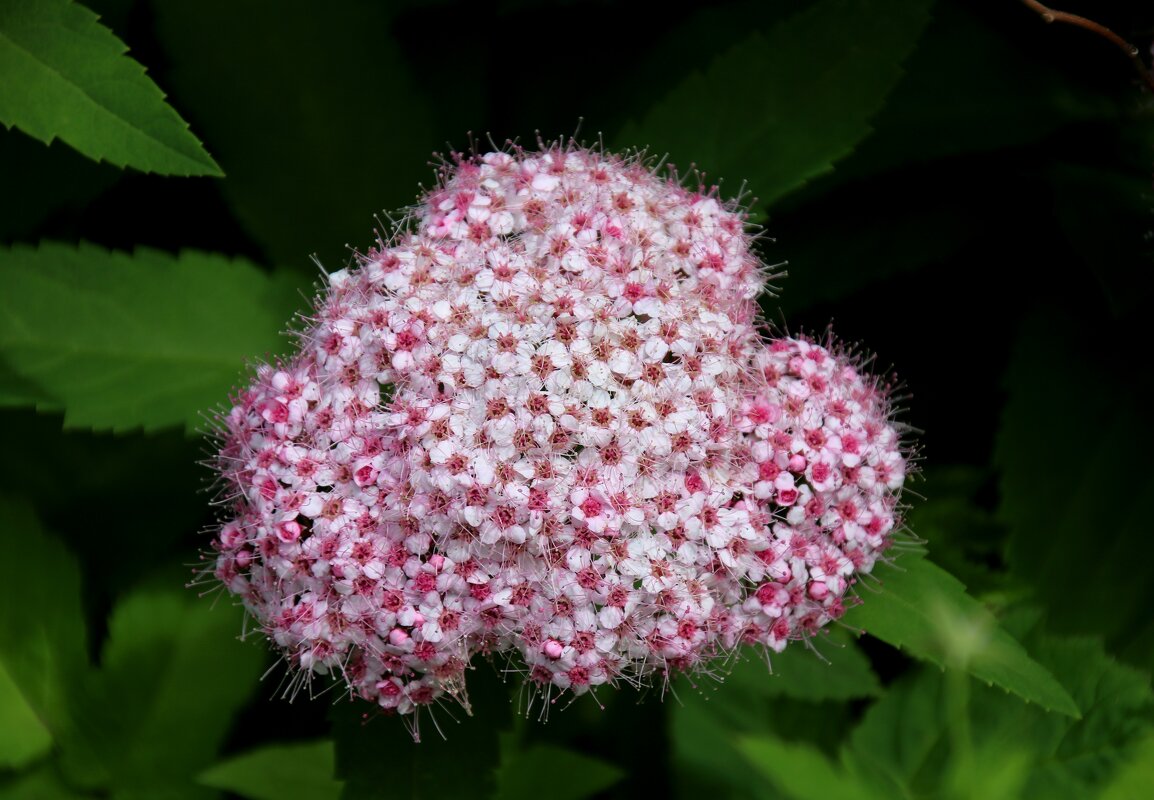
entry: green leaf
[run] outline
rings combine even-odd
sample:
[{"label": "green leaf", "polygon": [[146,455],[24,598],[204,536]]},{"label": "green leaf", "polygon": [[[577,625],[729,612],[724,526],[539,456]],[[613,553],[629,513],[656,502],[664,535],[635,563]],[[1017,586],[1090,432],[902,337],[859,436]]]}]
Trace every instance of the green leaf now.
[{"label": "green leaf", "polygon": [[868,660],[857,646],[843,631],[833,631],[814,638],[805,644],[795,642],[781,653],[772,654],[769,659],[747,648],[742,657],[724,679],[718,692],[731,692],[748,697],[760,696],[769,698],[783,696],[810,702],[853,699],[878,696],[881,692],[881,685]]},{"label": "green leaf", "polygon": [[109,621],[109,637],[104,649],[100,671],[90,674],[86,694],[75,701],[83,711],[82,728],[110,773],[110,782],[118,797],[201,796],[209,793],[192,789],[193,777],[214,760],[237,711],[256,688],[264,660],[263,649],[236,640],[243,626],[239,609],[198,597],[192,591],[146,588],[133,592],[116,606]]},{"label": "green leaf", "polygon": [[81,608],[79,571],[74,557],[61,544],[44,533],[33,511],[25,501],[0,494],[0,528],[11,541],[20,543],[18,551],[0,560],[0,661],[5,673],[29,706],[52,733],[61,733],[68,716],[66,697],[69,688],[86,666],[86,632]]},{"label": "green leaf", "polygon": [[752,193],[768,205],[830,169],[870,133],[869,123],[901,76],[900,65],[913,48],[929,18],[930,0],[914,0],[890,7],[865,0],[819,0],[763,35],[755,32],[716,59],[705,72],[694,72],[636,124],[627,125],[616,140],[623,146],[649,145],[652,152],[669,152],[673,162],[684,167],[693,161],[713,175],[748,181]]},{"label": "green leaf", "polygon": [[[1045,712],[1037,707],[1016,702],[1001,691],[967,681],[959,687],[949,675],[927,668],[897,682],[866,714],[844,750],[842,759],[872,783],[888,786],[888,796],[940,796],[947,785],[970,789],[961,796],[993,796],[989,789],[999,778],[1011,797],[1039,797],[1062,800],[1092,796],[1093,787],[1103,785],[1135,752],[1135,748],[1149,732],[1154,704],[1149,678],[1108,658],[1099,643],[1090,640],[1050,638],[1036,643],[1037,658],[1068,686],[1084,713],[1080,719]],[[965,759],[959,748],[969,746],[977,757],[971,762],[970,775],[958,772]],[[1013,791],[1015,779],[1022,783]],[[981,786],[987,791],[973,794]]]},{"label": "green leaf", "polygon": [[[348,259],[347,242],[363,247],[372,243],[376,214],[412,203],[420,182],[430,183],[430,152],[443,147],[446,134],[461,135],[480,121],[462,118],[457,109],[469,109],[483,93],[464,88],[462,71],[444,75],[444,81],[420,92],[417,79],[437,71],[446,58],[429,58],[423,47],[414,61],[407,59],[391,29],[408,3],[348,2],[326,4],[321,14],[312,0],[261,0],[239,4],[226,0],[166,0],[152,4],[159,38],[171,63],[170,80],[199,128],[210,139],[229,178],[219,186],[242,224],[273,262],[313,270],[308,255],[317,252],[324,263],[342,266]],[[449,115],[449,120],[435,121],[434,112]],[[453,101],[441,102],[447,89]]]},{"label": "green leaf", "polygon": [[[267,275],[245,261],[189,251],[176,257],[144,248],[131,255],[82,244],[79,248],[47,243],[38,249],[21,246],[0,250],[0,276],[6,289],[0,298],[0,357],[10,372],[40,388],[53,399],[36,404],[40,410],[64,409],[66,426],[122,431],[142,427],[147,430],[184,424],[189,430],[203,427],[205,410],[222,405],[230,388],[236,384],[247,360],[282,349],[286,343],[278,334],[301,301],[296,279],[280,274]],[[7,384],[0,386],[0,404],[16,402]]]},{"label": "green leaf", "polygon": [[343,784],[333,778],[335,760],[333,742],[327,741],[265,746],[227,760],[214,766],[200,774],[197,781],[206,786],[231,792],[253,800],[338,800]]},{"label": "green leaf", "polygon": [[6,670],[2,659],[0,659],[0,769],[19,769],[47,753],[52,746],[52,737],[42,721],[38,717]]},{"label": "green leaf", "polygon": [[178,175],[222,175],[220,170],[138,63],[125,55],[127,48],[87,9],[68,0],[23,0],[17,3],[0,3],[0,100],[0,124],[17,127],[47,144],[57,137],[92,159],[155,173]]},{"label": "green leaf", "polygon": [[741,737],[737,743],[738,750],[759,772],[779,787],[787,796],[796,800],[827,800],[834,798],[849,800],[883,800],[887,795],[876,793],[870,785],[862,782],[814,748],[807,745],[783,742],[771,737]]},{"label": "green leaf", "polygon": [[[1138,366],[1126,347],[1107,344],[1116,335],[1088,336],[1077,319],[1054,312],[1041,312],[1030,317],[1023,326],[1004,380],[1008,395],[996,443],[995,460],[1001,471],[999,516],[1011,530],[1006,556],[1013,573],[1034,588],[1056,631],[1103,636],[1112,646],[1154,666],[1154,622],[1148,610],[1154,605],[1154,582],[1119,570],[1149,549],[1149,509],[1154,506],[1154,474],[1148,455],[1154,447],[1154,427],[1149,426],[1150,375]],[[1061,432],[1069,429],[1073,412],[1088,425],[1072,451]]]},{"label": "green leaf", "polygon": [[0,559],[0,664],[28,706],[50,734],[58,747],[73,754],[68,772],[74,781],[88,786],[97,785],[107,776],[85,737],[78,733],[74,695],[88,668],[86,627],[80,600],[80,572],[74,556],[62,544],[45,534],[31,507],[23,500],[0,494],[0,529],[14,544],[11,556]]},{"label": "green leaf", "polygon": [[1046,669],[1030,657],[1019,643],[998,625],[995,619],[978,601],[966,594],[964,585],[919,554],[910,553],[899,558],[895,565],[879,563],[872,574],[881,583],[880,590],[862,592],[863,602],[845,615],[845,623],[862,629],[894,646],[908,649],[913,655],[941,665],[964,668],[979,679],[999,686],[1047,709],[1078,717],[1078,705]]},{"label": "green leaf", "polygon": [[772,674],[763,654],[748,648],[729,674],[715,684],[704,678],[680,678],[672,684],[675,699],[669,705],[671,742],[675,763],[681,767],[678,784],[690,787],[682,796],[691,797],[708,787],[714,794],[723,786],[730,797],[773,797],[764,781],[755,778],[746,770],[735,770],[730,767],[740,757],[735,748],[733,734],[770,735],[835,747],[848,715],[846,706],[833,702],[875,696],[881,692],[879,681],[855,642],[840,630],[814,637],[811,648],[796,642],[780,654],[771,654]]},{"label": "green leaf", "polygon": [[91,799],[92,795],[70,789],[59,774],[52,762],[43,762],[31,770],[9,776],[0,773],[0,796],[7,800],[80,800]]},{"label": "green leaf", "polygon": [[1154,783],[1154,732],[1150,732],[1134,747],[1130,759],[1118,770],[1099,796],[1099,800],[1146,800]]},{"label": "green leaf", "polygon": [[503,756],[497,775],[497,789],[494,800],[535,800],[546,795],[552,800],[581,800],[606,790],[624,777],[624,771],[615,765],[557,746],[544,744],[516,750]]}]

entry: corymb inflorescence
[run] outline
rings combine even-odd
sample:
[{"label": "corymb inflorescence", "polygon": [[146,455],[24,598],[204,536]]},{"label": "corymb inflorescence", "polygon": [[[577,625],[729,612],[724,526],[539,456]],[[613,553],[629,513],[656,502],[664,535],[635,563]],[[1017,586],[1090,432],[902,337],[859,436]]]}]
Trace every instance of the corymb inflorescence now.
[{"label": "corymb inflorescence", "polygon": [[908,464],[883,386],[840,352],[809,340],[765,335],[755,301],[766,280],[741,211],[710,192],[655,174],[640,158],[623,158],[570,144],[459,158],[394,233],[348,268],[331,275],[294,358],[260,369],[222,422],[219,463],[228,518],[215,539],[217,577],[238,597],[298,675],[332,674],[363,699],[404,715],[447,697],[465,701],[465,673],[478,653],[501,658],[543,696],[586,692],[605,684],[665,682],[672,673],[698,670],[748,644],[779,651],[843,615],[856,575],[869,572],[899,527],[899,496]]}]

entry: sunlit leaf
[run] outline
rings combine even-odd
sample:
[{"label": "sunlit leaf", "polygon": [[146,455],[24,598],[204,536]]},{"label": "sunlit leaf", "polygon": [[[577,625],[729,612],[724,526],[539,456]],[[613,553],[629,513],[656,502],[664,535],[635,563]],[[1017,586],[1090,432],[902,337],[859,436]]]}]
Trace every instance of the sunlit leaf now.
[{"label": "sunlit leaf", "polygon": [[59,746],[71,752],[70,776],[84,785],[98,785],[107,775],[85,737],[78,733],[74,701],[76,689],[85,676],[88,663],[86,648],[87,632],[80,600],[81,584],[76,558],[61,544],[42,530],[38,519],[25,501],[8,496],[0,496],[0,530],[14,543],[12,552],[0,561],[0,663],[23,700]]},{"label": "sunlit leaf", "polygon": [[0,769],[18,769],[48,752],[52,743],[52,736],[9,675],[4,665],[4,660],[0,656]]},{"label": "sunlit leaf", "polygon": [[675,762],[681,769],[677,783],[687,789],[680,796],[691,797],[708,787],[714,793],[724,786],[729,797],[774,797],[771,784],[746,770],[731,768],[741,757],[735,747],[735,734],[764,735],[828,747],[836,747],[849,714],[845,706],[837,702],[877,695],[882,689],[866,658],[851,639],[840,631],[815,637],[809,646],[795,642],[781,654],[771,654],[772,675],[764,655],[751,647],[723,678],[717,683],[706,677],[680,679],[673,684],[675,699],[670,702],[670,736]]},{"label": "sunlit leaf", "polygon": [[888,796],[876,792],[869,784],[861,782],[815,748],[807,745],[788,743],[769,737],[743,737],[737,741],[737,748],[754,768],[783,791],[785,795],[796,800],[828,800],[833,797],[848,800],[881,800]]},{"label": "sunlit leaf", "polygon": [[918,554],[910,553],[898,558],[894,565],[879,563],[872,574],[881,582],[878,591],[862,591],[864,602],[845,615],[844,623],[859,627],[888,643],[908,650],[911,654],[938,664],[963,667],[979,679],[994,684],[1044,708],[1077,717],[1080,709],[1061,684],[1041,665],[1030,657],[1019,643],[1001,628],[981,603],[967,594],[963,585],[952,576]]},{"label": "sunlit leaf", "polygon": [[47,143],[58,137],[90,158],[149,172],[178,175],[221,175],[220,169],[189,131],[187,125],[164,100],[164,95],[138,63],[125,55],[127,48],[87,9],[68,0],[23,0],[0,4],[0,76],[0,122],[10,128],[14,126]]},{"label": "sunlit leaf", "polygon": [[90,675],[82,703],[83,729],[110,773],[110,782],[119,796],[152,797],[176,791],[193,795],[193,777],[214,760],[236,710],[255,690],[264,659],[264,651],[253,644],[235,641],[241,629],[240,610],[223,603],[216,605],[178,587],[171,589],[139,589],[117,604],[109,621],[109,633],[99,670]]},{"label": "sunlit leaf", "polygon": [[[302,304],[298,279],[264,273],[247,262],[191,251],[176,257],[144,248],[133,254],[111,252],[89,245],[46,244],[37,249],[21,246],[0,250],[0,276],[6,289],[0,297],[0,359],[9,371],[53,398],[37,405],[41,410],[64,409],[66,426],[121,430],[185,425],[189,430],[204,427],[204,411],[221,406],[250,359],[283,349],[286,343],[281,334],[295,308]],[[0,386],[0,402],[14,403],[11,390]]]},{"label": "sunlit leaf", "polygon": [[[1074,639],[1046,639],[1035,646],[1040,661],[1065,683],[1084,712],[1081,719],[1045,712],[1038,707],[1019,703],[999,690],[972,683],[963,697],[964,728],[951,715],[951,686],[937,670],[927,669],[897,683],[871,708],[853,734],[844,758],[865,774],[888,782],[890,796],[924,796],[939,793],[948,780],[967,782],[965,776],[950,776],[958,768],[958,737],[965,737],[976,754],[986,754],[980,769],[993,770],[999,750],[1012,770],[1016,760],[1026,785],[1019,796],[1072,799],[1090,796],[1090,789],[1111,777],[1135,753],[1134,747],[1150,729],[1154,698],[1148,677],[1112,661],[1095,641]],[[974,775],[967,780],[971,787],[982,783],[988,776]]]}]

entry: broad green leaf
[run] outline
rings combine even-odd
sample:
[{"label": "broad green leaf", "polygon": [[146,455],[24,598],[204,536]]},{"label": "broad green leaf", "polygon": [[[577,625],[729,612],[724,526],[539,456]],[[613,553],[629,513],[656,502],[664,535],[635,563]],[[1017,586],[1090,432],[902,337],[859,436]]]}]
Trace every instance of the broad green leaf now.
[{"label": "broad green leaf", "polygon": [[26,703],[54,739],[56,746],[72,754],[68,772],[71,780],[86,786],[99,785],[107,775],[85,737],[78,732],[75,696],[88,668],[87,633],[80,597],[80,572],[74,556],[64,546],[44,532],[31,507],[23,500],[0,494],[0,529],[12,544],[12,552],[0,561],[0,664]]},{"label": "broad green leaf", "polygon": [[744,696],[769,698],[783,696],[810,702],[851,699],[876,696],[881,693],[881,685],[868,660],[854,642],[840,630],[812,638],[808,643],[794,643],[781,653],[767,657],[747,647],[741,658],[725,676],[717,692],[733,692]]},{"label": "broad green leaf", "polygon": [[[40,410],[64,409],[66,426],[122,431],[142,427],[147,430],[184,424],[189,430],[203,427],[205,411],[222,405],[250,359],[283,349],[285,341],[278,332],[284,330],[293,310],[302,303],[297,280],[280,274],[268,275],[245,261],[189,251],[176,257],[144,248],[131,255],[87,245],[46,244],[37,249],[21,246],[0,250],[0,276],[6,289],[0,297],[0,357],[9,371],[51,396],[51,402],[37,404]],[[0,403],[13,403],[11,393],[0,386]]]},{"label": "broad green leaf", "polygon": [[109,632],[99,671],[90,675],[80,706],[84,711],[83,729],[110,773],[110,784],[118,797],[202,796],[212,793],[192,788],[195,775],[213,762],[233,721],[233,715],[257,687],[265,652],[251,642],[236,642],[242,625],[240,610],[225,603],[214,604],[188,590],[144,588],[129,595],[116,606],[109,621]]},{"label": "broad green leaf", "polygon": [[932,550],[934,563],[964,583],[970,593],[980,597],[986,592],[1006,589],[1007,580],[1003,571],[994,568],[1000,561],[1006,535],[1006,529],[979,500],[979,494],[993,480],[993,469],[959,465],[938,464],[928,465],[920,473],[916,491],[926,499],[920,499],[904,514],[907,527],[929,543]]},{"label": "broad green leaf", "polygon": [[[471,714],[448,699],[443,704],[424,707],[416,718],[373,714],[373,707],[359,701],[335,705],[332,713],[336,760],[336,777],[346,783],[341,797],[347,800],[369,800],[373,798],[413,800],[438,800],[450,797],[490,798],[496,788],[496,771],[500,755],[499,731],[505,726],[510,711],[506,688],[487,663],[480,662],[466,680]],[[421,740],[415,743],[409,725],[416,725]]]},{"label": "broad green leaf", "polygon": [[11,775],[0,774],[0,796],[6,800],[83,800],[92,798],[92,794],[72,790],[62,779],[52,762],[43,762],[31,770]]},{"label": "broad green leaf", "polygon": [[[361,0],[326,4],[321,14],[312,0],[257,0],[239,4],[226,0],[159,0],[153,3],[158,35],[171,64],[170,80],[197,126],[208,137],[229,179],[219,187],[243,225],[273,263],[314,270],[308,255],[316,253],[331,270],[346,265],[349,242],[363,249],[372,242],[376,215],[412,203],[421,183],[433,180],[429,157],[449,136],[460,137],[480,122],[463,116],[483,95],[463,79],[472,66],[448,74],[422,92],[417,81],[457,62],[420,47],[410,60],[392,29],[408,3]],[[424,41],[429,30],[413,35],[413,42]],[[436,51],[438,36],[433,34],[426,43]],[[449,115],[438,123],[435,114]]]},{"label": "broad green leaf", "polygon": [[623,146],[648,145],[653,153],[669,153],[672,161],[683,168],[694,162],[713,176],[723,176],[732,181],[748,180],[750,191],[767,205],[828,171],[870,133],[869,124],[902,74],[900,65],[913,48],[929,18],[930,0],[914,0],[891,7],[867,0],[819,0],[773,28],[766,36],[755,31],[715,60],[704,72],[695,72],[636,123],[628,125],[616,139]]},{"label": "broad green leaf", "polygon": [[164,95],[138,63],[125,55],[127,48],[87,9],[68,0],[25,0],[0,4],[0,123],[16,127],[48,144],[57,137],[92,159],[155,173],[178,175],[222,175],[221,171],[173,109],[164,100]]},{"label": "broad green leaf", "polygon": [[[687,693],[682,686],[669,711],[670,757],[676,771],[677,796],[688,800],[708,792],[712,798],[756,798],[760,800],[771,800],[775,795],[770,784],[760,776],[747,769],[734,769],[732,765],[741,763],[742,757],[736,746],[735,732],[764,736],[780,718],[779,709],[783,702],[775,703],[771,711],[762,704],[742,709],[739,703],[730,703],[724,695],[715,693],[707,697]],[[803,706],[813,720],[820,717],[822,708],[808,703]],[[827,727],[835,716],[822,718]]]},{"label": "broad green leaf", "polygon": [[1154,784],[1154,732],[1149,732],[1133,749],[1133,753],[1127,762],[1121,766],[1099,796],[1099,800],[1146,800]]},{"label": "broad green leaf", "polygon": [[734,734],[765,735],[834,748],[850,716],[844,703],[833,702],[878,695],[881,686],[862,653],[850,638],[839,631],[813,638],[812,650],[802,643],[794,643],[781,654],[771,654],[772,675],[764,655],[750,648],[725,678],[716,683],[705,677],[679,679],[672,684],[673,697],[669,702],[669,733],[682,797],[693,797],[704,791],[723,797],[774,797],[769,784],[749,771],[731,768],[741,757],[735,748]]},{"label": "broad green leaf", "polygon": [[879,562],[872,575],[881,582],[877,591],[862,591],[863,602],[845,615],[844,623],[861,628],[889,644],[906,649],[912,654],[940,665],[964,668],[979,679],[998,686],[1046,709],[1077,717],[1080,709],[1067,692],[1044,667],[1030,657],[1019,643],[999,626],[994,618],[980,603],[965,592],[965,587],[951,575],[918,554],[911,553],[898,558],[894,565]]},{"label": "broad green leaf", "polygon": [[619,781],[625,774],[622,769],[612,764],[557,746],[544,744],[516,750],[503,756],[497,775],[497,789],[494,800],[535,800],[546,795],[552,800],[582,800],[602,792]]},{"label": "broad green leaf", "polygon": [[17,550],[0,560],[0,659],[5,673],[30,707],[52,733],[61,732],[67,721],[67,692],[86,665],[86,633],[80,602],[80,578],[75,558],[61,544],[44,533],[31,507],[23,500],[0,494],[0,529]]},{"label": "broad green leaf", "polygon": [[813,747],[807,745],[783,742],[771,737],[742,737],[737,743],[737,748],[754,768],[783,791],[785,795],[796,800],[829,800],[833,798],[848,800],[883,800],[888,796],[876,792],[870,785],[861,781]]},{"label": "broad green leaf", "polygon": [[8,674],[2,658],[0,658],[0,770],[21,768],[48,752],[52,744],[51,734],[24,697],[20,689]]},{"label": "broad green leaf", "polygon": [[[1148,550],[1150,534],[1148,511],[1154,504],[1154,474],[1147,454],[1154,448],[1154,428],[1148,423],[1151,374],[1136,363],[1132,354],[1109,329],[1089,334],[1075,318],[1053,312],[1041,312],[1026,319],[1004,380],[1008,395],[996,443],[995,460],[1001,471],[999,516],[1011,531],[1006,556],[1013,573],[1033,587],[1055,630],[1102,636],[1122,653],[1154,667],[1154,584],[1143,571],[1131,576],[1123,567]],[[1072,451],[1061,432],[1070,430],[1073,413],[1086,427]]]},{"label": "broad green leaf", "polygon": [[[999,690],[968,681],[959,688],[948,679],[952,676],[927,668],[897,682],[867,713],[843,751],[843,760],[876,785],[886,785],[888,796],[939,796],[947,785],[970,791],[962,796],[990,796],[989,787],[999,779],[1013,790],[1014,772],[1025,785],[1009,796],[1072,800],[1089,796],[1134,756],[1151,729],[1154,701],[1149,678],[1108,658],[1098,643],[1082,639],[1044,639],[1034,647],[1040,660],[1068,686],[1084,713],[1081,719],[1044,712],[1039,707],[1019,703]],[[975,755],[969,771],[1003,774],[957,774],[964,757],[959,748],[969,748]],[[986,787],[981,795],[972,794],[979,787]]]},{"label": "broad green leaf", "polygon": [[333,778],[335,760],[333,743],[329,740],[316,742],[265,746],[229,759],[201,773],[197,780],[206,786],[231,792],[252,800],[338,800],[343,784]]}]

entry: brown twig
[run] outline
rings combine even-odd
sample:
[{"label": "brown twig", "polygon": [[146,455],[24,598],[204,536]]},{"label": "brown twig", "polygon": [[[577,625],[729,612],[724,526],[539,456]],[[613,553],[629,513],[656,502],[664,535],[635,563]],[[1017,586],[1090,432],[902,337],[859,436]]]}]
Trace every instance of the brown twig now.
[{"label": "brown twig", "polygon": [[1124,51],[1135,67],[1147,87],[1154,93],[1154,76],[1139,56],[1139,49],[1102,24],[1078,15],[1054,10],[1035,0],[1021,0],[1024,4],[1035,11],[1048,23],[1057,22],[1069,24],[1085,29],[1106,39]]}]

